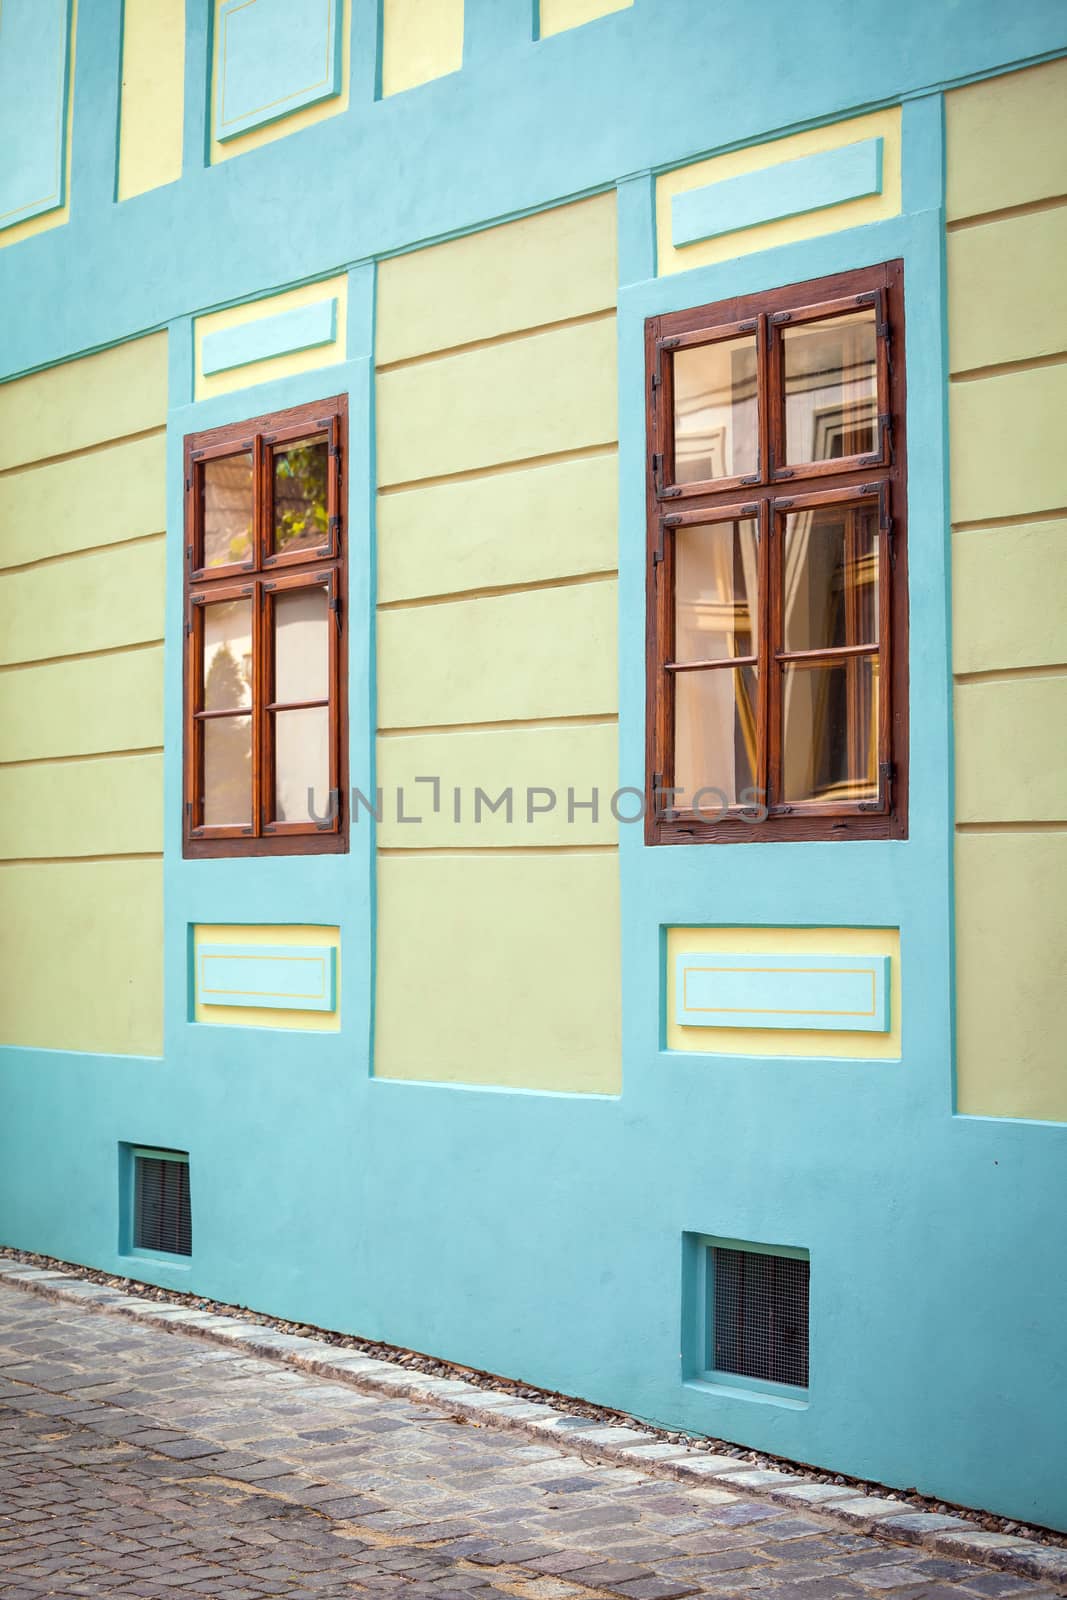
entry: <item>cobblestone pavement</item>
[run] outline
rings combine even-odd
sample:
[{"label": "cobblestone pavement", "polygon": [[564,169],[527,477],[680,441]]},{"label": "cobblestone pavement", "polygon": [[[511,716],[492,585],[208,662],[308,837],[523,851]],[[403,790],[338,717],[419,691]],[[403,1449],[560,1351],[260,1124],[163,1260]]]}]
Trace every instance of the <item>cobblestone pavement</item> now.
[{"label": "cobblestone pavement", "polygon": [[722,1487],[688,1488],[605,1462],[588,1462],[505,1429],[458,1423],[443,1409],[373,1395],[188,1337],[49,1302],[0,1285],[0,1596],[5,1600],[45,1596],[188,1600],[326,1600],[335,1596],[399,1596],[406,1600],[518,1597],[522,1600],[589,1600],[605,1595],[654,1600],[701,1594],[774,1600],[947,1600],[1051,1597],[1055,1591],[1033,1581],[857,1534]]}]

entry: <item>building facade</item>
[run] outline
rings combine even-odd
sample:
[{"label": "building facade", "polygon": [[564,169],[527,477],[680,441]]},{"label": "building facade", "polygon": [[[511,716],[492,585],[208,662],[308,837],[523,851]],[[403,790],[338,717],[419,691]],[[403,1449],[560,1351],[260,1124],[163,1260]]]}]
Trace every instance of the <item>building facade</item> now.
[{"label": "building facade", "polygon": [[1067,409],[1067,29],[1060,4],[902,1],[884,16],[764,0],[5,0],[0,15],[0,830],[5,954],[0,1093],[0,1242],[453,1359],[751,1448],[1067,1528],[1067,1109],[1062,910],[1067,894],[1065,471],[1061,421]]}]

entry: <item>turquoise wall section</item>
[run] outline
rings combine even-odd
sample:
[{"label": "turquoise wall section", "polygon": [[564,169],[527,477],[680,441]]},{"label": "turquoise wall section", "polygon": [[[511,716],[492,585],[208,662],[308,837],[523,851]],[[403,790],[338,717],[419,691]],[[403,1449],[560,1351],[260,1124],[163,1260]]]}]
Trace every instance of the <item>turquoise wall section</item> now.
[{"label": "turquoise wall section", "polygon": [[[7,377],[158,326],[169,327],[165,1043],[160,1061],[10,1049],[0,1052],[0,1238],[120,1272],[119,1145],[188,1149],[194,1194],[194,1254],[188,1266],[138,1260],[138,1276],[435,1353],[809,1462],[1066,1527],[1067,1290],[1049,1265],[1067,1259],[1066,1128],[955,1116],[952,1077],[951,811],[942,86],[1064,51],[1062,7],[1039,0],[960,7],[902,0],[886,28],[860,27],[845,0],[819,0],[819,26],[798,30],[790,0],[724,2],[709,30],[705,0],[653,0],[535,45],[528,0],[467,0],[464,71],[375,103],[377,5],[354,3],[351,108],[343,115],[213,168],[205,166],[209,3],[189,0],[185,174],[179,184],[113,204],[120,0],[99,0],[78,39],[70,222],[0,253],[0,303],[21,309],[2,331],[0,373]],[[911,829],[908,841],[646,849],[636,828],[622,828],[623,1094],[589,1097],[392,1082],[372,1077],[373,835],[360,824],[346,856],[191,862],[180,857],[182,435],[344,390],[350,394],[349,617],[350,767],[364,793],[373,783],[373,257],[619,184],[620,783],[643,768],[644,491],[643,320],[652,314],[903,257],[907,316],[911,622]],[[676,1055],[663,1049],[663,927],[698,923],[900,927],[905,1032],[901,1062]],[[656,280],[651,170],[903,98],[904,204],[900,218]],[[788,1244],[811,1253],[812,1375],[806,1406],[684,1383],[680,1356],[684,1235]],[[188,1021],[189,926],[243,921],[341,926],[341,1031],[314,1035],[197,1026]],[[347,360],[341,365],[193,404],[192,314],[350,266]],[[747,63],[780,60],[786,39],[789,67],[755,94]],[[301,193],[300,228],[279,226],[276,196]],[[671,61],[669,116],[649,74],[653,60]]]}]

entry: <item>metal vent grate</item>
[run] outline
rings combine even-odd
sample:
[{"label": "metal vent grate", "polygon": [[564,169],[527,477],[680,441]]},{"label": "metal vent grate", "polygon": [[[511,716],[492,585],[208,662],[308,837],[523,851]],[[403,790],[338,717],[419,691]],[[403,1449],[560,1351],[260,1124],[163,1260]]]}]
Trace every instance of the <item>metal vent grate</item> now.
[{"label": "metal vent grate", "polygon": [[135,1159],[134,1248],[187,1256],[191,1255],[191,1216],[188,1160],[156,1156],[137,1155]]},{"label": "metal vent grate", "polygon": [[806,1388],[809,1380],[809,1261],[805,1258],[728,1248],[712,1247],[714,1370]]}]

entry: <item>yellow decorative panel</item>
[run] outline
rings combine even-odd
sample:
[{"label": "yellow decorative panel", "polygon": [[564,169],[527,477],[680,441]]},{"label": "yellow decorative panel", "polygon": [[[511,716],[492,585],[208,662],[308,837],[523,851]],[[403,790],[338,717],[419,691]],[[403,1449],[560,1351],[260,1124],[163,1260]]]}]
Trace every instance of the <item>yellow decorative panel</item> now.
[{"label": "yellow decorative panel", "polygon": [[159,853],[162,849],[163,772],[160,752],[63,763],[50,762],[0,768],[0,859],[13,859]]},{"label": "yellow decorative panel", "polygon": [[[340,0],[342,15],[341,66],[341,90],[339,94],[299,109],[275,121],[267,123],[224,141],[215,138],[213,128],[210,149],[210,159],[213,164],[250,151],[346,111],[350,101],[351,11],[353,0]],[[213,49],[210,100],[211,108],[216,107],[219,67],[218,52]],[[224,0],[214,0],[214,19],[213,38],[220,38],[219,16]]]},{"label": "yellow decorative panel", "polygon": [[615,195],[611,192],[381,262],[378,269],[376,359],[380,365],[614,308],[616,296],[617,272]]},{"label": "yellow decorative panel", "polygon": [[158,1056],[162,1049],[162,860],[155,858],[0,865],[0,924],[5,928],[3,1040],[7,1044],[60,1050]]},{"label": "yellow decorative panel", "polygon": [[118,197],[120,201],[181,178],[183,150],[185,46],[185,0],[124,0],[123,19]]},{"label": "yellow decorative panel", "polygon": [[972,673],[1008,668],[1055,666],[1067,662],[1067,610],[1063,598],[1067,591],[1067,518],[960,533],[953,540],[953,660],[956,673]]},{"label": "yellow decorative panel", "polygon": [[93,551],[13,573],[0,573],[0,665],[53,658],[163,639],[165,562],[164,538],[161,534],[145,542]]},{"label": "yellow decorative panel", "polygon": [[1062,933],[1063,906],[1067,901],[1067,833],[1050,831],[959,835],[956,842],[957,954],[957,1105],[962,1114],[1067,1121],[1067,1060],[1063,1049],[1067,1030],[1067,974]]},{"label": "yellow decorative panel", "polygon": [[[777,1056],[820,1058],[899,1059],[901,1055],[901,1008],[900,937],[898,929],[839,927],[798,928],[732,927],[672,927],[667,929],[666,970],[666,1044],[668,1049],[718,1055]],[[882,956],[890,958],[890,1029],[885,1033],[818,1030],[689,1027],[676,1022],[675,984],[676,956],[685,953],[733,955],[739,952],[785,956],[815,955]]]},{"label": "yellow decorative panel", "polygon": [[1046,211],[1014,216],[948,234],[948,294],[951,370],[955,372],[1058,354],[1067,348],[1067,276],[1062,265],[1067,257],[1067,204]]},{"label": "yellow decorative panel", "polygon": [[159,747],[163,741],[163,650],[160,645],[121,653],[58,662],[0,673],[0,762]]},{"label": "yellow decorative panel", "polygon": [[539,33],[542,38],[580,26],[605,15],[630,8],[634,0],[540,0],[539,10],[540,16]]},{"label": "yellow decorative panel", "polygon": [[71,458],[0,475],[0,568],[116,543],[165,530],[166,442],[162,430],[153,436],[121,442]]},{"label": "yellow decorative panel", "polygon": [[378,621],[379,727],[412,728],[450,724],[611,713],[617,709],[616,619],[617,587],[614,579],[380,613]]},{"label": "yellow decorative panel", "polygon": [[382,0],[382,96],[387,97],[461,69],[463,61],[464,0]]},{"label": "yellow decorative panel", "polygon": [[69,60],[67,90],[64,201],[63,205],[29,218],[0,231],[0,248],[11,245],[65,223],[69,220],[71,183],[71,161],[74,87],[75,79],[79,0],[71,0],[69,43]]},{"label": "yellow decorative panel", "polygon": [[950,387],[950,421],[953,521],[958,523],[1045,512],[1067,507],[1067,455],[1063,447],[1063,418],[1067,411],[1067,367],[1067,363],[955,383]]},{"label": "yellow decorative panel", "polygon": [[412,482],[616,441],[616,341],[614,317],[601,319],[381,373],[378,378],[378,464],[380,485]]},{"label": "yellow decorative panel", "polygon": [[614,449],[602,455],[550,463],[511,472],[503,479],[495,475],[409,489],[381,497],[378,507],[378,597],[380,603],[550,580],[554,578],[613,570],[617,562],[618,465]]},{"label": "yellow decorative panel", "polygon": [[[338,927],[317,925],[201,924],[193,929],[193,971],[197,966],[197,955],[201,945],[327,947],[337,951],[337,993],[339,998],[341,981],[340,963],[341,957],[340,931]],[[201,1003],[198,994],[194,1000],[193,1021],[231,1027],[260,1027],[308,1031],[337,1032],[340,1026],[340,1000],[334,1011],[325,1011],[247,1006],[233,1007]]]},{"label": "yellow decorative panel", "polygon": [[[381,738],[378,744],[377,779],[382,788],[384,819],[377,832],[378,848],[428,848],[614,845],[618,831],[609,803],[618,785],[618,730],[613,722],[420,734]],[[434,786],[414,780],[422,775],[438,778],[438,810],[434,812]],[[596,820],[587,806],[597,792]],[[511,803],[496,804],[508,789],[512,795]],[[402,811],[397,803],[397,788],[402,790]]]},{"label": "yellow decorative panel", "polygon": [[77,451],[165,424],[167,405],[167,334],[158,333],[0,385],[0,470]]},{"label": "yellow decorative panel", "polygon": [[[901,121],[899,108],[892,108],[717,156],[662,175],[656,181],[658,272],[665,274],[713,264],[733,258],[896,216],[901,209]],[[675,195],[872,138],[882,138],[882,192],[799,215],[779,219],[675,249],[672,240],[671,203]]]},{"label": "yellow decorative panel", "polygon": [[1063,136],[1063,108],[1067,100],[1067,58],[986,80],[946,94],[946,207],[949,220],[969,217],[1067,194],[1067,141]]},{"label": "yellow decorative panel", "polygon": [[1067,821],[1067,741],[1061,735],[1067,724],[1067,670],[1062,675],[1014,678],[958,684],[955,695],[956,801],[958,822],[1004,821]]},{"label": "yellow decorative panel", "polygon": [[621,1088],[618,862],[616,851],[518,855],[499,851],[483,855],[449,854],[381,857],[378,864],[378,939],[375,1072],[380,1077],[563,1092],[617,1094]]},{"label": "yellow decorative panel", "polygon": [[[347,295],[347,275],[342,275],[198,317],[194,324],[195,376],[195,399],[200,400],[339,363],[346,359]],[[205,373],[203,355],[205,338],[220,331],[251,327],[257,323],[332,300],[336,300],[336,318],[333,339],[329,342],[272,356],[220,371]]]}]

